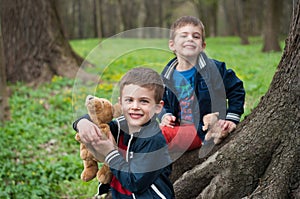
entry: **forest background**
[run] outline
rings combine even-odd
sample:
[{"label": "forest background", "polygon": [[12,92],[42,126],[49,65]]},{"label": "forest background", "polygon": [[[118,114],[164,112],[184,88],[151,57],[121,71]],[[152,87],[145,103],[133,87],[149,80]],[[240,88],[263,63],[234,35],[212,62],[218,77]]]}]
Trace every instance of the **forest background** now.
[{"label": "forest background", "polygon": [[[154,1],[140,0],[83,0],[55,0],[54,3],[61,22],[64,34],[69,41],[72,48],[81,58],[88,58],[90,52],[104,40],[125,31],[143,27],[150,27],[169,28],[170,24],[178,17],[184,15],[194,15],[201,19],[206,27],[207,50],[212,57],[226,62],[229,67],[234,69],[244,82],[247,93],[246,110],[245,115],[249,114],[266,91],[279,62],[292,15],[293,1],[269,1],[250,0],[246,1],[232,0],[194,0],[189,1],[175,0]],[[0,198],[22,198],[26,197],[35,198],[82,198],[91,197],[94,193],[97,182],[84,183],[79,178],[82,167],[82,163],[79,158],[79,146],[73,138],[74,133],[71,128],[74,112],[72,103],[74,91],[74,79],[56,75],[44,83],[33,86],[25,81],[17,81],[6,78],[9,90],[10,120],[0,127],[3,137],[1,141],[2,150],[1,154],[1,177]],[[149,51],[142,51],[127,55],[114,61],[114,67],[107,71],[103,77],[104,82],[98,86],[95,93],[107,98],[111,97],[114,84],[123,73],[130,68],[145,61],[159,72],[173,54],[171,52],[161,53]],[[139,34],[139,38],[124,39],[118,46],[126,46],[146,38],[150,43],[157,42],[156,46],[166,46],[166,39],[156,39],[165,35],[155,35]],[[271,44],[277,43],[278,48],[272,49],[267,53],[262,52],[269,43],[265,41],[271,38],[275,37]],[[94,73],[99,73],[96,68],[90,67],[87,72]],[[86,90],[77,90],[83,94],[79,97],[84,99]],[[1,29],[3,30],[4,23],[9,23],[1,19]],[[277,13],[271,17],[267,17],[269,13]],[[6,4],[1,4],[2,10]],[[4,46],[7,41],[3,40]]]},{"label": "forest background", "polygon": [[123,0],[87,0],[83,1],[75,0],[56,0],[59,14],[64,26],[64,29],[69,39],[89,38],[102,37],[107,38],[124,31],[140,27],[152,27],[169,28],[173,21],[182,15],[190,15],[198,17],[203,21],[206,29],[206,34],[208,37],[223,36],[241,36],[244,34],[247,36],[262,36],[266,28],[266,19],[271,10],[275,10],[276,15],[272,16],[274,23],[276,23],[278,34],[283,38],[287,35],[292,13],[293,1],[289,0],[285,2],[265,0],[266,1],[254,0],[162,0],[133,0],[129,1]]}]

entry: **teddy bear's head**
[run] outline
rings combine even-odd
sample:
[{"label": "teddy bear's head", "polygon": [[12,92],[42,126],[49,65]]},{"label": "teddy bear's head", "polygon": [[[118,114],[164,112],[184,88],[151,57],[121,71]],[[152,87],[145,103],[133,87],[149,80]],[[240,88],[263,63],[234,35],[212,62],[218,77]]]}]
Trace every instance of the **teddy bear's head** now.
[{"label": "teddy bear's head", "polygon": [[100,98],[90,95],[89,94],[86,98],[85,105],[88,111],[88,113],[92,120],[93,121],[98,124],[107,123],[111,121],[113,119],[112,118],[120,116],[120,108],[118,104],[114,105],[112,105],[112,103],[106,99],[102,98]]}]

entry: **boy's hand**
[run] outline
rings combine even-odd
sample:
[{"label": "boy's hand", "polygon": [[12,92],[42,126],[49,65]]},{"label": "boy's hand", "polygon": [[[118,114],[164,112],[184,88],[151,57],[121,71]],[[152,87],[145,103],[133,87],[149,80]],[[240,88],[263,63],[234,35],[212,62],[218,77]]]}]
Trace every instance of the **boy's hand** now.
[{"label": "boy's hand", "polygon": [[77,126],[78,132],[82,141],[85,143],[87,142],[91,142],[94,138],[101,137],[101,132],[99,128],[96,125],[90,121],[86,119],[82,119],[78,122]]},{"label": "boy's hand", "polygon": [[161,127],[167,126],[168,127],[174,128],[176,119],[176,117],[170,114],[166,114],[168,115],[164,115],[160,124]]},{"label": "boy's hand", "polygon": [[[96,139],[89,144],[92,149],[92,151],[96,151],[95,152],[94,156],[97,158],[97,155],[104,155],[102,156],[106,157],[108,153],[117,148],[114,143],[113,138],[107,137],[109,138],[104,140],[100,138]],[[88,147],[87,145],[88,149],[90,149],[89,146]]]},{"label": "boy's hand", "polygon": [[98,159],[97,157],[101,155],[106,156],[111,150],[115,149],[114,140],[113,136],[110,133],[108,138],[107,139],[103,139],[101,131],[95,124],[90,121],[86,119],[82,119],[78,122],[77,126],[78,132],[81,140],[86,146],[91,153]]},{"label": "boy's hand", "polygon": [[234,122],[226,120],[219,120],[218,122],[221,127],[223,132],[229,133],[233,131],[236,127],[236,124]]}]

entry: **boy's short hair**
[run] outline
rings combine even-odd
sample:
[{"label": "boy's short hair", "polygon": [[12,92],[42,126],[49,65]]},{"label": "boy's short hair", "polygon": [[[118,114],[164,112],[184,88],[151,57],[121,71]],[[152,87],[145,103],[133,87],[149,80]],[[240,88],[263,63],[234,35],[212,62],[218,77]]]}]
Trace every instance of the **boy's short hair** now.
[{"label": "boy's short hair", "polygon": [[200,28],[202,32],[202,40],[204,43],[205,39],[205,28],[201,20],[196,17],[192,16],[183,16],[179,18],[171,25],[170,38],[170,39],[174,39],[175,35],[175,31],[180,28],[189,24],[200,27]]},{"label": "boy's short hair", "polygon": [[164,87],[163,82],[160,75],[155,71],[153,69],[142,67],[138,67],[130,70],[123,76],[119,83],[120,91],[120,96],[125,85],[133,84],[142,87],[147,88],[151,90],[154,90],[155,98],[155,102],[158,103],[162,100],[164,91]]}]

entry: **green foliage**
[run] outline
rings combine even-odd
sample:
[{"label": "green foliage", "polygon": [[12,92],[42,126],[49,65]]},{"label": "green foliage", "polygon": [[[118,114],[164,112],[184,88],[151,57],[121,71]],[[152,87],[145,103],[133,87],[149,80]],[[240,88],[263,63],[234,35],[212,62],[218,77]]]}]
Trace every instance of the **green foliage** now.
[{"label": "green foliage", "polygon": [[[74,138],[75,133],[71,126],[75,118],[74,113],[77,109],[77,105],[71,102],[77,100],[83,105],[86,94],[93,94],[114,100],[112,96],[117,82],[126,71],[132,67],[143,66],[151,67],[160,72],[168,61],[173,55],[170,51],[166,51],[167,45],[166,40],[144,40],[130,39],[118,40],[116,47],[114,42],[106,52],[100,56],[101,60],[96,56],[91,56],[90,51],[100,43],[98,39],[71,41],[73,48],[95,66],[86,68],[87,71],[97,74],[101,77],[101,84],[92,86],[95,93],[91,93],[82,83],[78,90],[74,90],[74,80],[54,76],[51,83],[43,85],[36,89],[32,88],[20,83],[9,86],[12,92],[9,103],[13,120],[0,127],[2,134],[0,141],[1,148],[0,157],[0,198],[86,198],[91,197],[96,193],[97,180],[86,183],[80,180],[80,174],[82,170],[82,162],[79,157],[79,145]],[[262,41],[258,38],[251,38],[251,45],[241,47],[239,38],[208,38],[206,52],[211,57],[226,62],[228,68],[232,68],[243,81],[247,92],[246,103],[246,116],[255,107],[268,88],[280,59],[281,53],[261,53]],[[133,43],[139,47],[132,50],[127,47]],[[107,61],[101,59],[107,57]],[[75,91],[79,95],[74,95]],[[114,48],[118,47],[119,51]]]},{"label": "green foliage", "polygon": [[[261,51],[263,42],[262,42],[261,38],[256,37],[254,38],[250,38],[250,45],[240,46],[240,39],[236,37],[228,37],[226,38],[208,38],[206,42],[207,42],[207,48],[206,50],[209,56],[215,59],[225,62],[227,67],[233,69],[236,73],[239,78],[243,80],[244,85],[246,92],[246,97],[245,112],[244,116],[248,115],[251,111],[259,102],[261,97],[265,94],[268,89],[281,57],[281,52],[262,53]],[[281,43],[283,49],[284,42]]]},{"label": "green foliage", "polygon": [[9,101],[13,120],[8,122],[0,129],[4,136],[0,140],[1,147],[0,160],[1,167],[0,178],[1,182],[0,187],[0,198],[59,198],[58,191],[60,182],[66,180],[78,179],[79,172],[82,168],[78,153],[78,144],[74,139],[74,133],[71,128],[72,118],[71,99],[73,80],[64,79],[59,77],[54,77],[52,82],[37,89],[33,89],[19,83],[10,86],[13,93]]},{"label": "green foliage", "polygon": [[[267,90],[280,60],[281,52],[262,53],[262,39],[258,37],[250,38],[250,45],[241,46],[239,37],[219,37],[215,38],[206,38],[207,45],[205,50],[209,57],[225,62],[228,68],[234,69],[239,78],[243,80],[246,91],[246,97],[245,112],[244,116],[249,114],[253,108],[257,105],[261,97]],[[173,56],[173,52],[167,51],[167,41],[163,39],[162,40],[128,39],[121,40],[115,39],[107,39],[110,41],[104,40],[102,48],[107,51],[104,57],[109,57],[109,62],[104,69],[98,65],[96,67],[87,69],[91,72],[96,73],[100,72],[101,79],[107,82],[94,88],[96,94],[108,93],[107,97],[111,97],[116,83],[128,69],[139,66],[145,66],[155,68],[159,73],[167,63]],[[95,39],[71,42],[72,45],[80,55],[85,56],[89,62],[96,63],[95,58],[98,55],[95,51],[101,42]],[[94,50],[89,57],[86,47],[87,46]],[[125,52],[120,56],[116,57],[117,52]],[[128,49],[135,49],[136,47],[138,50],[131,51]],[[282,41],[281,45],[283,50],[284,43]],[[87,45],[80,45],[85,41]],[[107,42],[109,47],[104,47]],[[90,56],[95,53],[96,56]],[[143,48],[143,46],[148,47],[150,48]],[[97,57],[103,58],[101,55]],[[100,51],[99,54],[104,52]]]}]

